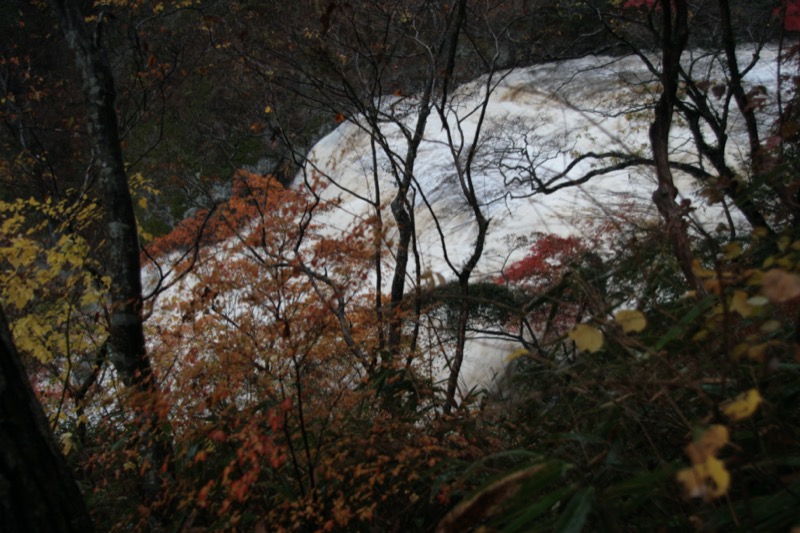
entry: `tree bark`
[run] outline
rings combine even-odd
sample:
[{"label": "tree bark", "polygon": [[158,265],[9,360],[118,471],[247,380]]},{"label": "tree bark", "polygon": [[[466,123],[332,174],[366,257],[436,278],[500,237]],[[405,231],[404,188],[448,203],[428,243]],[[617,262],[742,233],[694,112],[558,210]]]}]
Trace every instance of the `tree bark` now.
[{"label": "tree bark", "polygon": [[171,445],[168,426],[157,413],[160,400],[160,392],[146,351],[143,322],[140,252],[136,220],[120,140],[115,106],[116,92],[112,70],[105,51],[100,42],[99,28],[102,23],[102,13],[98,17],[98,29],[96,34],[92,34],[76,0],[51,0],[82,81],[85,96],[88,127],[95,166],[99,174],[107,220],[109,269],[111,276],[110,300],[109,357],[125,385],[134,392],[134,402],[142,445],[141,450],[143,462],[146,466],[143,486],[148,503],[154,503],[160,498],[161,472],[166,471],[171,457]]},{"label": "tree bark", "polygon": [[744,89],[742,75],[736,55],[736,45],[731,16],[730,6],[728,0],[719,0],[723,45],[726,55],[729,85],[738,108],[744,120],[748,138],[752,173],[755,177],[764,179],[775,192],[779,200],[797,222],[800,217],[800,208],[791,192],[770,174],[772,170],[767,152],[762,145],[758,129],[757,118],[755,113],[757,109]]},{"label": "tree bark", "polygon": [[676,0],[672,2],[662,2],[662,71],[661,76],[662,92],[655,109],[654,120],[650,127],[649,134],[658,184],[652,198],[665,222],[667,236],[670,240],[680,268],[690,288],[696,291],[703,291],[694,273],[692,267],[692,255],[689,243],[683,208],[676,203],[677,192],[669,162],[669,136],[676,101],[680,68],[680,58],[688,39],[688,8],[686,0]]},{"label": "tree bark", "polygon": [[109,238],[108,251],[110,255],[111,291],[110,357],[125,384],[140,386],[151,381],[151,366],[146,355],[142,321],[142,294],[140,272],[139,246],[136,222],[120,143],[115,105],[116,94],[112,72],[104,50],[94,40],[76,3],[70,0],[54,0],[61,26],[80,74],[87,103],[87,119],[93,154],[103,190]]},{"label": "tree bark", "polygon": [[441,73],[436,70],[436,64],[432,64],[425,90],[418,106],[419,114],[413,136],[409,139],[409,143],[403,167],[402,180],[398,185],[398,190],[391,204],[391,208],[398,230],[398,241],[395,266],[390,295],[390,319],[388,341],[388,347],[393,356],[398,352],[401,340],[402,324],[401,306],[405,296],[405,288],[411,240],[415,230],[413,224],[413,206],[409,205],[408,196],[414,173],[414,166],[418,151],[433,104],[433,91],[437,76],[441,75],[443,107],[448,96],[448,89],[453,73],[458,40],[466,10],[466,0],[461,0],[453,9],[447,31],[440,46],[440,52],[446,53],[446,66]]},{"label": "tree bark", "polygon": [[[457,149],[448,125],[445,109],[446,101],[444,97],[440,109],[440,117],[447,133],[456,171],[463,194],[474,216],[478,231],[473,251],[457,275],[461,298],[458,322],[455,352],[451,361],[446,393],[444,412],[448,413],[457,406],[456,396],[460,374],[464,359],[470,308],[473,304],[470,300],[470,278],[482,255],[489,224],[482,211],[472,178],[472,167],[477,151],[487,108],[491,97],[496,55],[492,62],[486,85],[486,91],[480,110],[480,116],[474,136],[467,150],[467,156],[463,166],[459,160],[464,146],[462,137],[461,146]],[[467,0],[460,0],[453,32],[448,67],[452,70],[454,63],[459,34],[466,15]],[[444,238],[441,245],[445,247]]]},{"label": "tree bark", "polygon": [[12,341],[4,313],[0,308],[0,531],[15,532],[91,532],[94,528],[82,496],[63,458],[55,445],[44,413],[30,386]]}]

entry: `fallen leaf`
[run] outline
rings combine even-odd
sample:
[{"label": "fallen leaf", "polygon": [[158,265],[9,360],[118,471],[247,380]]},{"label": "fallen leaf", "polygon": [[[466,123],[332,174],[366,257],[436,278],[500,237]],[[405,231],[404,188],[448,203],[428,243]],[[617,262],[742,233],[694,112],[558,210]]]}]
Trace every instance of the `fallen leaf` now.
[{"label": "fallen leaf", "polygon": [[784,303],[800,296],[800,276],[780,269],[772,269],[763,275],[762,284],[762,294],[773,303]]}]

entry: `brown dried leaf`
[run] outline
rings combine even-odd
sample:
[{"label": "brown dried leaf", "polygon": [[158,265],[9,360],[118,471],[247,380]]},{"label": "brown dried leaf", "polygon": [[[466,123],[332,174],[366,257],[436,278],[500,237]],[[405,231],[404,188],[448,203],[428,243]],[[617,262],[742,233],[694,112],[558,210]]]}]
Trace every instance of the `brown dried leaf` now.
[{"label": "brown dried leaf", "polygon": [[800,296],[800,276],[780,269],[773,269],[764,274],[762,281],[762,294],[766,297],[773,303],[784,303],[794,299]]}]

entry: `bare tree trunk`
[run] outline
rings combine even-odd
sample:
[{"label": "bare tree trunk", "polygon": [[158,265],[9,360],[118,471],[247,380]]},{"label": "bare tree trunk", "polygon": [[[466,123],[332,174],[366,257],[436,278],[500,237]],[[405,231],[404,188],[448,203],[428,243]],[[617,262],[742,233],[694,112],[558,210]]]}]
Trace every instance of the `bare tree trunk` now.
[{"label": "bare tree trunk", "polygon": [[779,200],[797,222],[800,217],[800,209],[792,193],[783,185],[768,175],[771,170],[768,156],[761,144],[756,115],[756,109],[744,89],[741,73],[736,55],[736,46],[731,17],[730,6],[728,0],[719,0],[723,45],[726,57],[730,89],[739,110],[744,119],[748,138],[751,163],[751,170],[754,176],[763,178],[775,192]]},{"label": "bare tree trunk", "polygon": [[406,277],[411,248],[410,248],[414,229],[413,218],[413,208],[408,199],[418,148],[421,142],[430,112],[430,100],[433,86],[432,81],[428,86],[420,104],[420,114],[417,121],[417,126],[409,145],[403,167],[402,180],[390,205],[398,230],[398,242],[395,257],[395,263],[390,294],[390,315],[388,341],[388,348],[394,357],[400,347],[403,318],[401,305],[405,296]]},{"label": "bare tree trunk", "polygon": [[489,222],[483,214],[472,180],[472,168],[481,128],[492,90],[491,84],[492,77],[490,73],[486,88],[486,94],[481,113],[481,117],[472,143],[469,148],[466,162],[462,169],[456,156],[456,167],[463,192],[472,211],[478,228],[478,233],[472,253],[458,275],[461,299],[457,331],[456,349],[450,367],[446,396],[445,413],[449,413],[452,408],[456,406],[456,393],[458,389],[458,381],[464,357],[470,308],[472,304],[469,297],[471,276],[482,255],[489,226]]},{"label": "bare tree trunk", "polygon": [[[486,91],[480,107],[480,116],[472,141],[469,145],[465,162],[461,164],[460,159],[464,146],[463,131],[460,131],[461,144],[457,149],[449,128],[445,111],[447,94],[444,95],[439,111],[441,120],[447,132],[451,151],[462,192],[474,216],[478,231],[474,247],[470,256],[457,274],[461,300],[457,326],[456,347],[450,366],[444,409],[444,413],[449,413],[456,405],[456,396],[461,369],[464,359],[470,308],[473,304],[470,300],[470,282],[472,274],[482,256],[489,224],[482,211],[472,178],[472,170],[487,109],[493,88],[495,62],[499,54],[496,53],[491,63],[489,75],[486,82]],[[460,0],[459,5],[458,18],[455,24],[452,37],[453,43],[448,60],[448,65],[451,70],[454,64],[457,39],[466,15],[467,0]],[[442,235],[442,246],[446,250],[446,243]]]},{"label": "bare tree trunk", "polygon": [[[414,174],[414,168],[419,148],[431,110],[431,101],[435,74],[432,67],[431,77],[419,105],[420,112],[414,133],[410,139],[403,167],[402,177],[396,194],[390,205],[398,231],[398,239],[390,295],[387,348],[388,360],[381,362],[381,374],[385,376],[395,372],[399,367],[398,357],[401,353],[403,325],[405,321],[403,306],[409,259],[415,234],[414,209],[413,203],[408,198]],[[389,391],[383,398],[384,408],[393,413],[398,413],[400,406],[399,400],[389,387]]]},{"label": "bare tree trunk", "polygon": [[408,194],[414,175],[414,167],[418,149],[423,137],[428,118],[432,110],[434,85],[438,75],[442,75],[442,104],[447,100],[449,86],[453,73],[458,40],[466,9],[466,0],[461,0],[453,9],[449,26],[440,50],[446,53],[446,66],[442,73],[438,73],[433,57],[428,82],[418,107],[419,113],[414,134],[410,139],[403,168],[402,181],[399,185],[397,193],[391,204],[391,209],[398,227],[399,239],[396,255],[396,261],[391,289],[391,316],[388,340],[389,351],[396,352],[400,344],[402,327],[402,318],[400,308],[405,295],[406,278],[413,227],[413,207],[409,205]]},{"label": "bare tree trunk", "polygon": [[55,445],[45,416],[31,388],[12,341],[4,313],[0,308],[0,531],[37,533],[42,532],[90,533],[94,529],[82,496],[70,472]]},{"label": "bare tree trunk", "polygon": [[160,394],[146,350],[143,328],[141,270],[137,225],[121,148],[115,104],[116,93],[112,71],[106,54],[100,43],[100,31],[103,15],[98,16],[98,28],[94,36],[87,26],[77,0],[53,0],[52,3],[81,77],[87,106],[87,120],[95,165],[99,173],[107,218],[109,269],[111,275],[109,356],[124,384],[135,392],[135,407],[141,435],[146,443],[142,445],[143,461],[147,465],[144,484],[145,493],[151,503],[161,496],[159,472],[166,471],[171,457],[171,445],[168,426],[156,413]]},{"label": "bare tree trunk", "polygon": [[656,106],[654,120],[650,127],[649,134],[658,183],[658,187],[651,197],[665,221],[667,235],[671,243],[680,268],[690,288],[697,291],[703,290],[692,270],[692,255],[689,242],[683,208],[676,202],[677,192],[669,162],[669,137],[676,100],[680,67],[680,58],[688,39],[688,8],[686,0],[676,0],[672,2],[662,2],[662,71],[661,75],[662,93]]},{"label": "bare tree trunk", "polygon": [[373,229],[374,237],[374,246],[375,288],[375,305],[376,319],[378,326],[378,340],[376,352],[370,356],[370,364],[368,370],[371,374],[377,366],[377,354],[383,351],[385,347],[385,314],[383,308],[383,300],[382,289],[383,285],[382,272],[382,258],[384,225],[381,207],[381,191],[378,167],[377,152],[375,139],[371,138],[370,144],[372,159],[373,184],[375,191],[374,209],[375,213],[375,225]]},{"label": "bare tree trunk", "polygon": [[[745,217],[753,228],[766,228],[770,235],[774,233],[767,220],[752,200],[749,193],[736,178],[735,174],[726,161],[726,148],[728,139],[727,124],[727,114],[722,118],[715,117],[708,104],[706,92],[699,89],[693,80],[685,76],[686,94],[694,106],[687,105],[682,102],[675,102],[688,124],[689,128],[695,140],[695,145],[700,155],[706,157],[717,172],[720,190],[729,197],[737,208]],[[713,133],[716,144],[710,144],[704,139],[703,125],[707,126]]]}]

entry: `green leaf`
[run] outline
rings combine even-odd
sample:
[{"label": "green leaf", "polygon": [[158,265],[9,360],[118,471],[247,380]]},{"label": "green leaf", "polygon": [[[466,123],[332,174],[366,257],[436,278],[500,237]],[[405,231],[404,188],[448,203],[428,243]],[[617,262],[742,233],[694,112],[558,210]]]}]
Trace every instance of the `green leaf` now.
[{"label": "green leaf", "polygon": [[500,478],[484,486],[454,507],[441,521],[437,529],[441,531],[460,531],[470,529],[482,521],[501,513],[504,517],[510,502],[519,502],[523,494],[527,500],[547,485],[561,477],[563,470],[563,465],[557,461],[553,461],[506,473]]},{"label": "green leaf", "polygon": [[519,517],[515,519],[509,524],[501,529],[506,533],[526,532],[531,530],[534,521],[551,509],[560,501],[566,497],[574,488],[573,486],[567,486],[545,495],[538,498],[530,505],[526,506]]},{"label": "green leaf", "polygon": [[585,525],[594,502],[595,490],[593,487],[587,487],[576,492],[567,504],[564,510],[561,514],[554,530],[560,533],[580,533]]},{"label": "green leaf", "polygon": [[672,478],[679,468],[675,465],[669,465],[658,470],[639,473],[610,487],[605,491],[605,495],[609,498],[614,498],[629,497],[658,487],[668,480]]},{"label": "green leaf", "polygon": [[670,342],[680,336],[686,331],[687,327],[703,313],[712,306],[712,300],[706,297],[703,301],[689,309],[683,317],[675,325],[671,326],[668,330],[652,347],[652,351],[659,351]]}]

